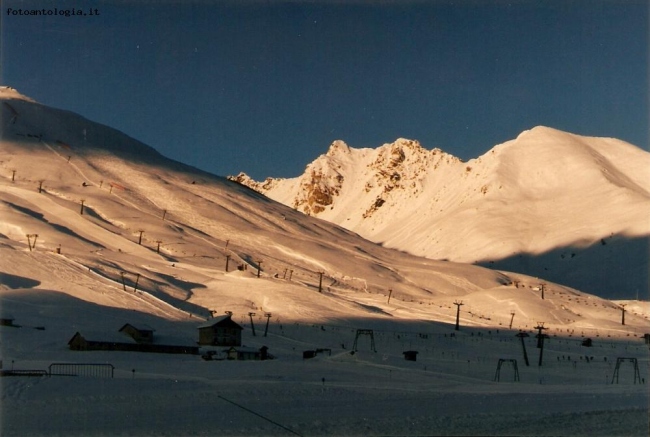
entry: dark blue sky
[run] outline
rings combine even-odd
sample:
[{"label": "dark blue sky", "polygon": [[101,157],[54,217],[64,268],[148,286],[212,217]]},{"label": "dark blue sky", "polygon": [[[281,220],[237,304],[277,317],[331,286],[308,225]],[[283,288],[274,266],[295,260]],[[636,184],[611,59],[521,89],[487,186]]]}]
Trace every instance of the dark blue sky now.
[{"label": "dark blue sky", "polygon": [[[177,1],[31,1],[5,0],[2,4],[2,82],[45,104],[73,111],[116,128],[152,146],[169,157],[224,176],[244,171],[258,179],[268,176],[295,177],[336,138],[354,147],[374,147],[401,137],[417,139],[427,148],[439,147],[464,159],[476,158],[496,144],[516,137],[521,131],[541,124],[580,134],[616,137],[648,149],[648,2],[619,0],[469,1]],[[7,9],[55,8],[97,8],[100,16],[24,16],[8,14]]]}]

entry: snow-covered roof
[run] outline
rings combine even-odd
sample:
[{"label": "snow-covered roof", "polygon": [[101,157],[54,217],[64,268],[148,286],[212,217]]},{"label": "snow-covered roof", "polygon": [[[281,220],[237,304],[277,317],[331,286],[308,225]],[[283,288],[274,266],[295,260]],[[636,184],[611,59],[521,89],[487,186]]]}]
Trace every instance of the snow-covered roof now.
[{"label": "snow-covered roof", "polygon": [[199,329],[205,328],[212,327],[216,325],[228,325],[232,327],[243,329],[240,325],[233,321],[232,320],[230,315],[223,315],[210,319],[204,323],[203,323],[196,327]]},{"label": "snow-covered roof", "polygon": [[150,331],[155,332],[154,328],[146,324],[142,324],[138,323],[137,325],[130,323],[126,323],[117,331],[121,331],[124,330],[127,326],[131,326],[132,327],[139,331]]},{"label": "snow-covered roof", "polygon": [[135,340],[129,336],[124,335],[124,334],[117,331],[109,331],[85,330],[81,330],[76,332],[71,338],[71,339],[78,334],[82,336],[86,341],[106,342],[119,343],[135,343]]},{"label": "snow-covered roof", "polygon": [[260,351],[261,350],[256,348],[243,346],[237,347],[238,346],[234,346],[225,350],[230,351],[234,351],[246,353],[259,353]]}]

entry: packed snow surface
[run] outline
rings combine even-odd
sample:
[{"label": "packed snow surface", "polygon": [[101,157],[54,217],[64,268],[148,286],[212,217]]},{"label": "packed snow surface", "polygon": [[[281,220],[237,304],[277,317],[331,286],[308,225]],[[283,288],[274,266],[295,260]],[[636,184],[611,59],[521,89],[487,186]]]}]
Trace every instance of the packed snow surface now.
[{"label": "packed snow surface", "polygon": [[[247,187],[164,158],[151,148],[119,132],[70,113],[41,105],[8,88],[0,88],[2,127],[0,153],[0,333],[3,376],[1,380],[1,435],[78,435],[648,435],[648,345],[644,342],[650,311],[647,300],[611,301],[546,279],[472,265],[424,258],[371,243],[353,232],[275,202]],[[228,347],[200,346],[199,353],[213,352],[215,360],[205,361],[199,355],[118,351],[76,351],[67,345],[78,332],[88,339],[114,342],[125,336],[117,331],[127,323],[154,329],[155,344],[198,346],[198,326],[228,311],[243,329],[242,342],[248,352],[267,346],[273,360],[225,360]],[[370,150],[356,150],[337,142],[330,154],[360,161]],[[14,374],[57,373],[58,363],[76,364],[76,376],[19,376]],[[85,368],[111,368],[113,378],[86,375]],[[537,347],[540,328],[545,336],[543,349]],[[415,361],[405,360],[407,351],[417,352]],[[318,351],[314,358],[303,358],[303,351]],[[390,153],[383,161],[402,159]],[[455,161],[446,155],[432,159]]]}]

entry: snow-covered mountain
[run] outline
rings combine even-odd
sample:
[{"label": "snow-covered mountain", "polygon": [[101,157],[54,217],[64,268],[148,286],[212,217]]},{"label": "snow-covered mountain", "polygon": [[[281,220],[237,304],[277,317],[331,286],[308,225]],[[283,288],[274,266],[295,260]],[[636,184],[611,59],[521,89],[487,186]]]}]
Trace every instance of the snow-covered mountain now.
[{"label": "snow-covered mountain", "polygon": [[[373,243],[335,224],[302,213],[238,184],[168,159],[128,136],[72,113],[41,105],[8,88],[0,88],[0,366],[3,376],[0,391],[0,434],[5,435],[251,435],[567,435],[647,435],[647,404],[648,350],[644,340],[650,314],[648,302],[607,300],[544,279],[472,265],[423,258]],[[67,346],[77,332],[90,339],[111,342],[126,323],[153,328],[155,341],[196,347],[197,327],[226,311],[242,329],[242,342],[249,352],[266,346],[276,359],[263,361],[203,360],[196,355],[109,350],[76,351]],[[82,377],[26,377],[57,363],[77,369],[97,366],[110,367],[112,378]],[[639,369],[623,366],[619,376],[619,357],[635,358]],[[539,324],[547,336],[545,349],[536,349]],[[458,161],[437,151],[431,162]],[[224,359],[224,347],[210,346],[205,349]],[[331,154],[359,153],[340,144]],[[403,159],[386,155],[384,165]],[[323,204],[327,196],[314,192],[313,197]],[[305,361],[303,350],[319,355]],[[394,192],[402,190],[393,176]],[[405,351],[418,358],[405,361]],[[345,178],[338,194],[345,195]]]},{"label": "snow-covered mountain", "polygon": [[478,158],[465,162],[438,149],[427,150],[416,141],[403,139],[372,149],[356,149],[336,140],[326,153],[308,165],[303,175],[289,179],[268,179],[257,183],[243,173],[231,178],[295,209],[340,225],[376,242],[420,256],[489,266],[547,278],[606,297],[648,297],[648,263],[650,224],[650,153],[617,139],[584,137],[541,126],[524,132],[515,139],[496,146]]}]

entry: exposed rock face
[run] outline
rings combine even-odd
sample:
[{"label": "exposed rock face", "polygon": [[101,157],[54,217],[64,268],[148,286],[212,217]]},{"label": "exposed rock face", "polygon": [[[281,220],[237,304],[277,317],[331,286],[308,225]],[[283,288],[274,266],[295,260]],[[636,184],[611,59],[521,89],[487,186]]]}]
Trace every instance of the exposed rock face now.
[{"label": "exposed rock face", "polygon": [[332,205],[335,196],[339,194],[344,177],[340,174],[331,175],[319,169],[312,169],[307,178],[303,178],[300,186],[302,191],[301,195],[297,196],[293,206],[309,215],[316,215],[325,210],[325,207]]},{"label": "exposed rock face", "polygon": [[[423,183],[429,172],[434,171],[441,165],[460,163],[459,159],[438,149],[428,150],[423,148],[418,141],[400,138],[393,143],[386,144],[376,149],[353,149],[341,140],[333,141],[327,152],[308,165],[303,175],[293,180],[269,178],[262,182],[255,181],[244,173],[228,178],[276,199],[277,191],[292,190],[290,198],[277,199],[309,215],[317,216],[327,211],[335,210],[337,204],[336,199],[346,187],[355,196],[361,191],[369,194],[358,202],[359,218],[368,219],[385,203],[394,204],[402,196],[390,193],[407,192],[409,196],[417,196],[423,192]],[[363,182],[359,187],[359,181]]]},{"label": "exposed rock face", "polygon": [[[339,195],[345,178],[341,172],[341,160],[350,155],[351,150],[344,142],[339,140],[332,143],[327,153],[308,165],[303,175],[298,178],[297,189],[289,203],[294,208],[309,215],[316,216],[334,203],[334,198]],[[285,179],[268,178],[263,182],[256,182],[243,172],[235,176],[229,176],[228,179],[245,185],[261,193],[266,194],[278,187]]]},{"label": "exposed rock face", "polygon": [[251,178],[244,172],[240,172],[237,176],[228,176],[227,178],[232,181],[236,182],[249,187],[254,190],[262,193],[271,189],[277,184],[277,179],[272,178],[270,177],[266,178],[264,182],[259,182],[255,181]]},{"label": "exposed rock face", "polygon": [[341,166],[341,160],[350,154],[350,148],[342,141],[334,141],[330,147],[327,153],[308,165],[304,175],[300,178],[299,190],[296,194],[292,206],[297,209],[309,215],[317,215],[325,210],[329,206],[333,205],[335,197],[339,195],[345,178],[340,172]]},{"label": "exposed rock face", "polygon": [[377,149],[376,157],[367,166],[370,171],[370,177],[365,186],[365,192],[378,192],[372,202],[363,214],[363,218],[369,218],[383,205],[387,202],[392,205],[407,192],[409,196],[417,196],[422,193],[423,183],[429,172],[437,169],[440,164],[460,162],[458,158],[443,152],[439,149],[427,150],[422,147],[418,141],[399,138],[393,143],[384,145]]}]

